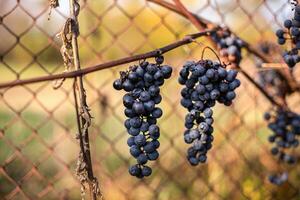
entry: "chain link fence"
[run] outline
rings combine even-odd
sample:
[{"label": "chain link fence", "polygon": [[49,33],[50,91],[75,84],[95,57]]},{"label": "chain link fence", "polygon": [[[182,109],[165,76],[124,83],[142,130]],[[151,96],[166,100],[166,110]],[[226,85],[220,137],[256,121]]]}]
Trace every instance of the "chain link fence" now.
[{"label": "chain link fence", "polygon": [[[128,136],[123,125],[125,117],[123,113],[122,95],[112,88],[112,82],[118,75],[118,71],[126,69],[128,65],[100,71],[84,77],[88,100],[94,118],[90,133],[92,159],[94,171],[106,199],[252,199],[300,199],[300,168],[297,164],[288,168],[284,166],[289,172],[289,182],[279,187],[271,185],[267,179],[268,174],[283,169],[269,153],[270,145],[266,140],[270,132],[262,118],[263,112],[272,107],[249,82],[240,75],[242,85],[238,90],[237,98],[231,107],[216,106],[214,110],[215,116],[213,149],[208,153],[208,163],[197,167],[191,167],[186,160],[185,155],[187,147],[183,140],[185,110],[180,105],[180,87],[177,83],[178,70],[187,59],[199,60],[203,46],[191,44],[172,51],[165,55],[165,62],[174,66],[174,73],[162,88],[163,100],[161,106],[165,112],[159,123],[161,130],[160,159],[150,164],[154,171],[151,177],[139,181],[128,174],[128,165],[134,161],[129,154],[126,142]],[[75,136],[77,132],[72,87],[72,81],[67,80],[59,90],[53,90],[51,82],[47,82],[4,89],[0,89],[0,199],[80,199],[80,185],[74,173],[79,150]],[[83,67],[155,49],[197,31],[190,22],[178,15],[153,3],[142,0],[110,0],[104,1],[86,0],[81,2],[79,49]],[[60,7],[52,10],[48,21],[49,9],[47,0],[0,0],[0,66],[1,82],[53,74],[62,72],[64,68],[60,51],[61,41],[56,35],[61,29],[68,15],[68,1],[60,0]],[[265,0],[237,1],[221,0],[195,1],[182,1],[190,10],[211,21],[228,26],[239,36],[255,46],[263,41],[276,42],[274,31],[291,12],[291,8],[286,0]],[[254,77],[257,77],[256,59],[251,55],[244,51],[241,66]],[[295,94],[289,97],[289,105],[296,112],[300,112],[299,95]],[[199,42],[209,44],[205,38],[200,38]],[[215,58],[208,53],[206,57]],[[295,153],[299,155],[299,148]]]}]

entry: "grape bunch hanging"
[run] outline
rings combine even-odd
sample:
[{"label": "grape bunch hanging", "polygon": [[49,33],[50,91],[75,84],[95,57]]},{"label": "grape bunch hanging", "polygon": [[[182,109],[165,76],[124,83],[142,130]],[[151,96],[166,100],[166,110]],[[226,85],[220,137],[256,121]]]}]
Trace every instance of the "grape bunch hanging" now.
[{"label": "grape bunch hanging", "polygon": [[236,96],[235,89],[240,86],[240,82],[236,77],[238,72],[235,70],[226,70],[225,65],[223,65],[219,62],[214,62],[210,60],[200,60],[199,62],[187,61],[184,65],[180,72],[179,83],[185,86],[181,91],[181,105],[189,111],[185,118],[185,124],[186,130],[184,133],[184,140],[187,144],[191,144],[193,145],[187,149],[187,158],[190,164],[194,166],[205,162],[207,158],[207,152],[212,146],[212,142],[214,138],[212,134],[214,130],[212,125],[214,121],[212,108],[216,103],[216,101],[227,106],[231,105],[233,100]]},{"label": "grape bunch hanging", "polygon": [[136,159],[137,163],[129,168],[129,173],[133,176],[140,178],[151,175],[152,169],[146,165],[148,161],[158,160],[159,154],[157,150],[159,148],[160,144],[158,140],[160,135],[160,131],[157,125],[157,119],[161,117],[163,113],[160,107],[155,106],[160,103],[162,99],[160,92],[160,86],[164,85],[164,80],[170,78],[173,69],[167,65],[161,65],[164,60],[163,56],[158,56],[156,59],[156,63],[151,63],[144,61],[137,66],[130,67],[128,71],[120,73],[121,77],[114,82],[113,85],[116,90],[124,90],[127,92],[123,98],[123,103],[125,107],[124,113],[128,119],[126,119],[124,124],[130,137],[128,138],[127,143],[130,149],[130,154]]},{"label": "grape bunch hanging", "polygon": [[283,55],[283,59],[286,64],[291,68],[295,66],[296,64],[300,62],[300,57],[298,53],[300,49],[300,5],[296,5],[294,9],[294,11],[292,19],[287,19],[284,21],[284,25],[285,29],[279,29],[276,31],[276,35],[278,39],[278,44],[283,45],[288,41],[289,41],[292,47],[291,49],[287,50],[284,51]]},{"label": "grape bunch hanging", "polygon": [[[262,70],[263,66],[262,67],[263,61],[259,59],[257,60],[256,61],[256,66],[258,70],[259,68],[258,75],[258,84],[263,88],[269,92],[274,98],[283,98],[287,95],[292,93],[292,88],[290,87],[283,74],[282,74],[277,70],[272,69],[266,70]],[[259,46],[260,49],[265,56],[270,56],[274,57],[274,56],[278,51],[278,47],[275,43],[267,42],[262,42]]]},{"label": "grape bunch hanging", "polygon": [[[272,155],[276,156],[279,161],[289,164],[296,164],[297,158],[288,152],[289,149],[299,147],[299,142],[298,138],[300,135],[300,115],[293,112],[282,109],[277,109],[276,111],[270,112],[266,112],[264,116],[265,120],[269,121],[268,127],[272,130],[273,134],[269,136],[269,140],[274,146],[271,150]],[[287,175],[271,175],[269,178],[270,182],[279,185],[287,180]],[[287,174],[286,172],[283,174]]]},{"label": "grape bunch hanging", "polygon": [[211,34],[211,36],[212,40],[216,43],[218,48],[220,51],[220,55],[228,61],[234,65],[237,66],[239,65],[242,59],[242,55],[241,51],[242,49],[245,45],[243,41],[237,37],[227,28],[222,28],[222,29]]}]

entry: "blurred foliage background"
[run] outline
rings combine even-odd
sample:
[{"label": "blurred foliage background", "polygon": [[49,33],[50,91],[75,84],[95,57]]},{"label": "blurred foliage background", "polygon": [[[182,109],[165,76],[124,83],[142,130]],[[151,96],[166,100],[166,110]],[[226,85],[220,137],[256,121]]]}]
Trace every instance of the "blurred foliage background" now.
[{"label": "blurred foliage background", "polygon": [[[128,164],[135,161],[130,157],[126,143],[127,134],[123,125],[124,117],[121,93],[113,90],[112,83],[120,70],[126,69],[129,65],[104,70],[85,76],[88,100],[94,120],[90,133],[93,167],[106,199],[174,199],[300,199],[300,165],[289,167],[280,165],[269,153],[270,145],[266,140],[270,132],[262,118],[263,112],[272,107],[249,82],[239,75],[242,82],[237,98],[231,107],[216,106],[214,110],[215,126],[213,149],[209,152],[207,164],[192,168],[185,159],[185,153],[188,146],[183,142],[184,121],[185,111],[180,105],[180,87],[177,83],[178,70],[187,59],[199,60],[203,47],[192,43],[165,54],[165,63],[174,66],[173,76],[162,88],[163,100],[161,106],[165,112],[159,123],[161,130],[160,160],[151,164],[154,170],[153,176],[143,180],[136,180],[127,173]],[[80,186],[74,174],[79,149],[75,137],[76,129],[71,80],[67,80],[59,90],[52,90],[52,82],[47,82],[5,89],[0,90],[0,199],[80,199]],[[82,66],[84,67],[156,49],[197,31],[191,23],[175,13],[143,0],[109,0],[105,1],[87,0],[81,2],[79,47]],[[60,0],[60,7],[53,10],[48,21],[49,6],[47,0],[0,0],[0,66],[1,82],[63,72],[64,68],[59,50],[62,43],[56,35],[61,29],[68,15],[68,0]],[[211,21],[228,26],[239,36],[257,48],[262,41],[276,42],[274,31],[282,25],[283,19],[291,15],[291,7],[286,0],[250,0],[246,1],[218,0],[202,1],[194,0],[181,1],[192,11]],[[289,181],[280,187],[271,185],[266,178],[272,172],[281,171],[284,166],[289,171]],[[241,66],[254,77],[257,77],[256,59],[244,51]],[[289,96],[288,102],[293,111],[300,112],[299,95]],[[207,38],[202,38],[197,41],[208,45]],[[215,59],[214,54],[206,53],[207,58]],[[294,152],[299,155],[299,149]]]}]

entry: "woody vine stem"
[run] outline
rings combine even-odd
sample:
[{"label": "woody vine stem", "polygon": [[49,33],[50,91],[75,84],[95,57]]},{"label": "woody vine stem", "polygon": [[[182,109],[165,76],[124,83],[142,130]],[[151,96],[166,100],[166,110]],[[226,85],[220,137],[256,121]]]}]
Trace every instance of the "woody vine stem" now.
[{"label": "woody vine stem", "polygon": [[[93,174],[92,164],[90,152],[89,135],[88,129],[91,124],[91,116],[89,112],[89,108],[87,104],[86,97],[86,92],[83,83],[83,76],[79,76],[74,78],[73,90],[75,103],[76,112],[78,129],[78,133],[77,137],[79,140],[80,147],[80,151],[76,170],[76,174],[80,180],[81,186],[82,197],[84,197],[86,186],[88,184],[91,199],[93,200],[97,199],[97,195],[98,196],[102,197],[100,191],[98,182],[96,178]],[[80,10],[80,6],[77,0],[70,0],[71,30],[71,36],[73,63],[76,70],[80,70],[80,62],[79,55],[77,38],[79,34],[79,26],[77,18],[79,14]],[[79,96],[79,98],[76,97]]]}]

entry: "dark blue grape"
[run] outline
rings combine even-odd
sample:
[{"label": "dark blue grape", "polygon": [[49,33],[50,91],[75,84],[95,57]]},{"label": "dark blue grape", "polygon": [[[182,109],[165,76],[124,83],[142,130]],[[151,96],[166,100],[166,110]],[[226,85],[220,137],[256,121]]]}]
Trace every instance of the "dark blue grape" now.
[{"label": "dark blue grape", "polygon": [[134,98],[130,95],[129,94],[125,94],[123,98],[123,105],[126,107],[131,108],[134,102]]},{"label": "dark blue grape", "polygon": [[152,142],[148,142],[144,147],[144,151],[147,153],[150,153],[156,150],[156,149],[153,143]]},{"label": "dark blue grape", "polygon": [[234,81],[236,77],[238,72],[235,70],[229,70],[227,73],[226,79],[229,83],[230,82]]},{"label": "dark blue grape", "polygon": [[144,91],[143,90],[140,94],[139,99],[144,102],[148,101],[152,98],[151,97],[149,93],[150,92]]},{"label": "dark blue grape", "polygon": [[207,156],[205,155],[200,155],[199,158],[199,162],[204,163],[206,162],[207,158]]},{"label": "dark blue grape", "polygon": [[191,165],[194,166],[198,165],[199,163],[198,159],[194,157],[189,157],[188,160]]},{"label": "dark blue grape", "polygon": [[129,134],[133,136],[137,136],[139,134],[140,130],[138,128],[130,127],[128,131]]},{"label": "dark blue grape", "polygon": [[150,100],[151,101],[148,101],[143,104],[146,111],[151,112],[154,110],[155,106],[155,102]]},{"label": "dark blue grape", "polygon": [[148,159],[146,155],[142,153],[143,154],[140,154],[137,158],[137,163],[141,165],[143,165],[147,163]]},{"label": "dark blue grape", "polygon": [[159,104],[161,102],[162,98],[160,94],[156,95],[158,96],[155,96],[153,100],[154,100],[155,104]]},{"label": "dark blue grape", "polygon": [[184,135],[184,140],[187,144],[191,144],[193,141],[193,140],[189,134],[185,134],[187,135]]},{"label": "dark blue grape", "polygon": [[139,65],[136,69],[136,72],[139,77],[142,78],[144,77],[144,73],[145,73],[144,69],[140,66]]},{"label": "dark blue grape", "polygon": [[139,78],[137,73],[135,72],[133,72],[129,74],[128,77],[129,80],[134,83],[138,81]]},{"label": "dark blue grape", "polygon": [[127,145],[130,147],[134,145],[135,144],[134,139],[134,137],[129,137],[127,141]]},{"label": "dark blue grape", "polygon": [[170,78],[172,73],[172,67],[168,66],[169,65],[165,65],[161,67],[161,70],[163,74],[163,77],[166,79]]},{"label": "dark blue grape", "polygon": [[133,176],[138,176],[142,173],[141,169],[138,165],[134,165],[129,168],[129,173]]},{"label": "dark blue grape", "polygon": [[206,87],[204,85],[198,84],[195,89],[200,95],[205,93],[206,89]]},{"label": "dark blue grape", "polygon": [[149,64],[149,66],[148,64],[146,68],[147,72],[151,75],[152,75],[156,74],[154,73],[157,72],[157,70],[158,70],[156,65],[154,64]]},{"label": "dark blue grape", "polygon": [[152,173],[152,169],[150,167],[146,166],[145,165],[142,169],[142,175],[145,176],[150,176]]},{"label": "dark blue grape", "polygon": [[152,140],[152,142],[151,142],[157,150],[158,147],[159,149],[160,144],[161,143],[157,140]]},{"label": "dark blue grape", "polygon": [[157,160],[157,159],[159,156],[158,150],[157,152],[155,149],[155,151],[148,154],[147,155],[149,160]]},{"label": "dark blue grape", "polygon": [[138,146],[134,145],[133,144],[130,148],[130,153],[133,157],[137,158],[142,152]]},{"label": "dark blue grape", "polygon": [[284,21],[284,27],[289,29],[290,28],[292,27],[292,21],[288,19]]},{"label": "dark blue grape", "polygon": [[136,115],[136,113],[131,109],[126,108],[124,111],[124,113],[127,117],[132,118],[130,117],[135,117]]},{"label": "dark blue grape", "polygon": [[234,99],[236,96],[235,92],[231,91],[230,90],[227,94],[226,92],[226,99],[230,101]]},{"label": "dark blue grape", "polygon": [[131,126],[130,123],[130,119],[126,119],[124,123],[124,125],[128,130]]},{"label": "dark blue grape", "polygon": [[145,132],[147,132],[149,128],[149,123],[147,122],[142,122],[142,124],[140,128],[140,131]]},{"label": "dark blue grape", "polygon": [[113,86],[116,90],[121,90],[123,88],[122,85],[122,81],[119,79],[118,79],[114,81]]},{"label": "dark blue grape", "polygon": [[144,135],[140,134],[136,136],[135,135],[134,140],[135,144],[139,146],[144,146],[146,143],[146,139]]},{"label": "dark blue grape", "polygon": [[286,40],[285,38],[278,38],[277,41],[278,44],[281,45],[285,44]]},{"label": "dark blue grape", "polygon": [[122,83],[124,84],[122,85],[124,90],[128,92],[133,90],[134,89],[134,85],[128,80],[126,80]]},{"label": "dark blue grape", "polygon": [[135,102],[132,107],[133,111],[139,115],[143,114],[145,111],[145,109],[143,103],[139,102]]},{"label": "dark blue grape", "polygon": [[180,76],[178,79],[179,84],[184,85],[186,83],[186,79]]},{"label": "dark blue grape", "polygon": [[163,112],[162,111],[160,108],[155,108],[152,112],[152,116],[156,118],[160,118],[161,117]]},{"label": "dark blue grape", "polygon": [[218,89],[213,89],[210,93],[210,97],[212,100],[216,100],[220,95],[220,93]]},{"label": "dark blue grape", "polygon": [[153,97],[158,95],[160,91],[159,87],[153,85],[151,86],[150,86],[148,90],[150,95]]}]

